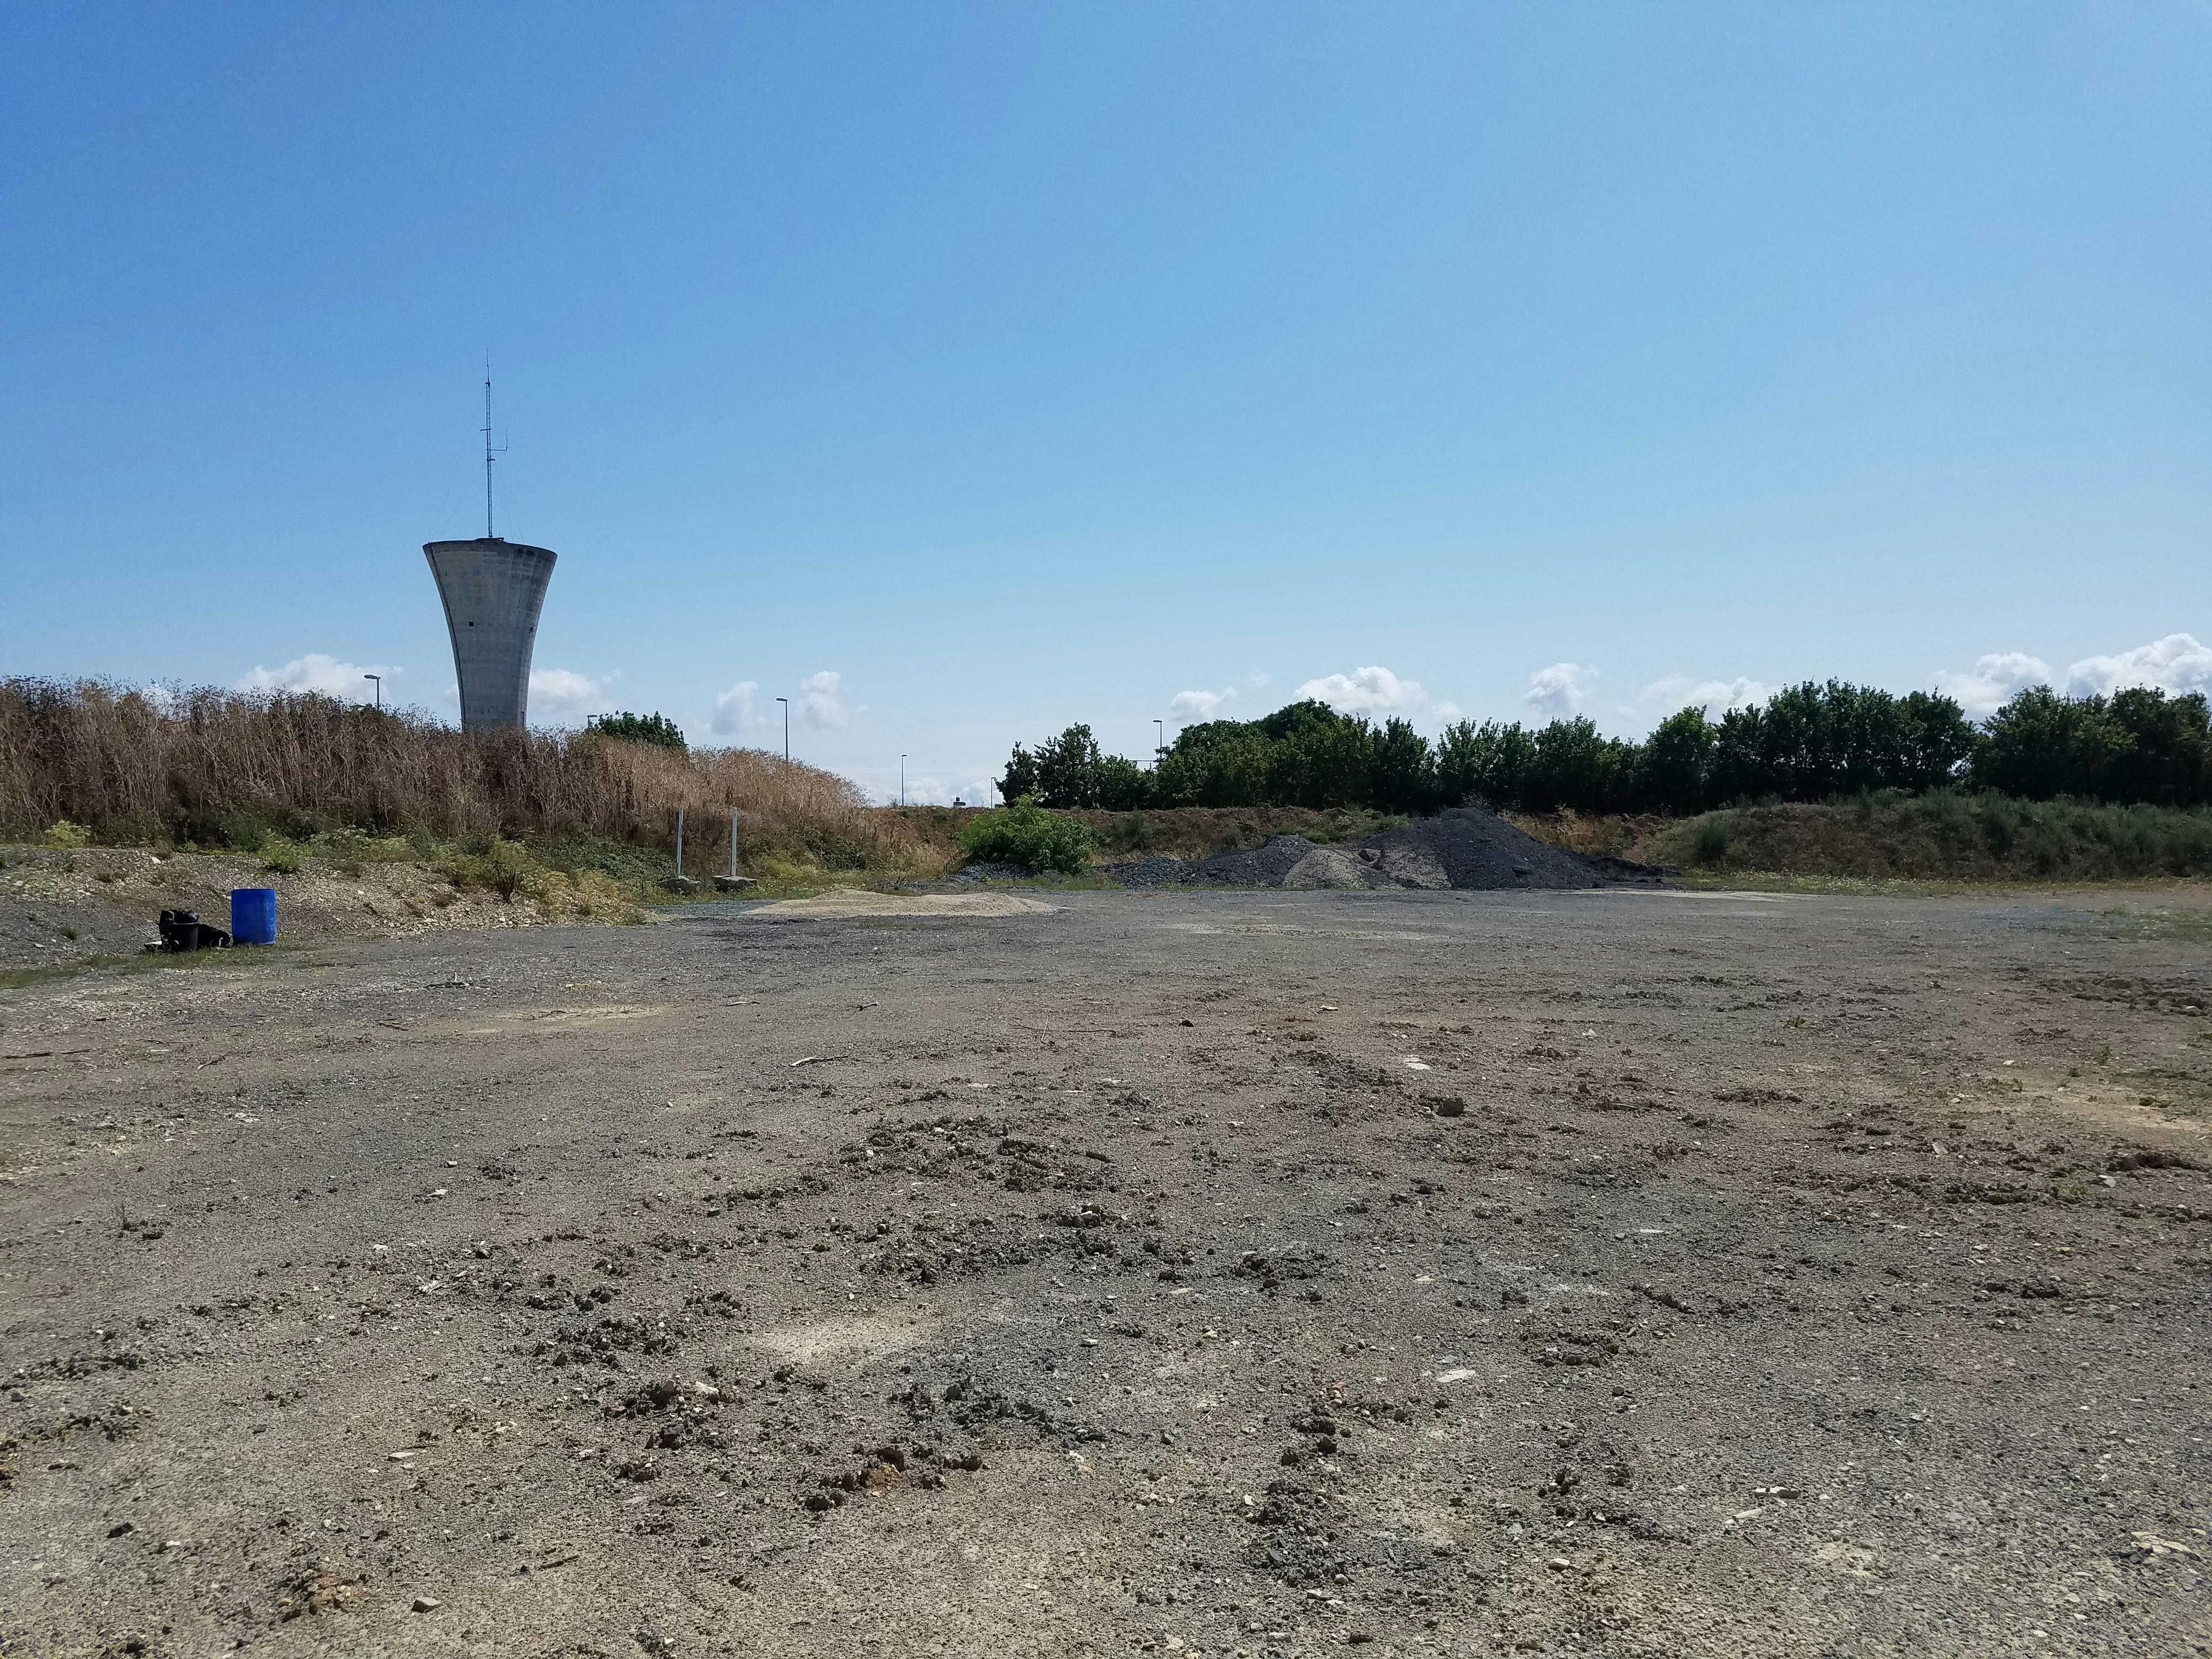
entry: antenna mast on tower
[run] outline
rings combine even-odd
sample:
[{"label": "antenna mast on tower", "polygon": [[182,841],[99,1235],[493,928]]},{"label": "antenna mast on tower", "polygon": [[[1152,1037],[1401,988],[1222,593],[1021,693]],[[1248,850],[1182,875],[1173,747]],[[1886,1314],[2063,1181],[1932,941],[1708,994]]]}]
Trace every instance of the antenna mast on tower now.
[{"label": "antenna mast on tower", "polygon": [[507,446],[501,446],[495,450],[492,442],[492,386],[489,359],[487,354],[484,388],[484,425],[482,429],[485,445],[486,493],[486,540],[495,539],[493,520],[493,463],[495,455],[506,453]]}]

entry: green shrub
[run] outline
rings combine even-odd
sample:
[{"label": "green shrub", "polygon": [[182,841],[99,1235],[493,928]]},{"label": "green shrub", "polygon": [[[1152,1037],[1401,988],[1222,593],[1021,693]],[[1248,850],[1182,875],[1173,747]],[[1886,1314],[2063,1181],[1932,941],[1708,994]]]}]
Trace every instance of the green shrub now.
[{"label": "green shrub", "polygon": [[1113,850],[1147,852],[1154,846],[1156,839],[1152,825],[1142,811],[1128,811],[1106,829],[1104,841]]},{"label": "green shrub", "polygon": [[313,849],[341,867],[356,867],[368,856],[373,842],[367,832],[353,828],[341,828],[316,835],[310,844]]},{"label": "green shrub", "polygon": [[1729,844],[1729,824],[1725,817],[1715,816],[1705,819],[1698,824],[1693,835],[1692,852],[1695,862],[1701,865],[1718,864],[1725,859]]},{"label": "green shrub", "polygon": [[522,843],[495,837],[448,854],[441,862],[441,870],[456,888],[481,887],[497,892],[503,899],[512,900],[520,893],[536,890],[545,872]]},{"label": "green shrub", "polygon": [[1095,839],[1091,828],[1079,821],[1047,811],[1031,796],[1023,795],[1011,806],[973,818],[960,832],[961,846],[972,860],[1018,864],[1033,871],[1057,871],[1075,874],[1085,868]]},{"label": "green shrub", "polygon": [[48,829],[44,836],[45,845],[52,848],[68,849],[79,849],[88,847],[90,838],[89,832],[86,826],[64,819],[58,821]]},{"label": "green shrub", "polygon": [[263,848],[261,868],[266,872],[286,874],[296,873],[305,866],[307,849],[295,842],[280,838],[270,838]]}]

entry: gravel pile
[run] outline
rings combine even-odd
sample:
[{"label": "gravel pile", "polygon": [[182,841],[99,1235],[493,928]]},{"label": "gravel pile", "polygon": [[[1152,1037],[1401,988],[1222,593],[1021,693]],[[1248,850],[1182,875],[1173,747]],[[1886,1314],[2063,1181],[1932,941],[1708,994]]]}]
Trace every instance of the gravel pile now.
[{"label": "gravel pile", "polygon": [[[1443,884],[1457,889],[1539,888],[1559,889],[1596,886],[1621,878],[1608,869],[1608,865],[1638,872],[1638,878],[1656,881],[1660,872],[1655,869],[1596,860],[1545,843],[1490,813],[1471,808],[1459,808],[1372,839],[1362,847],[1375,847],[1384,866],[1397,865],[1413,876],[1415,866],[1432,860]],[[1428,885],[1426,881],[1405,880],[1400,884]]]},{"label": "gravel pile", "polygon": [[1188,862],[1157,856],[1107,867],[1106,873],[1130,887],[1181,885],[1310,888],[1466,890],[1586,888],[1616,884],[1656,884],[1662,871],[1617,860],[1590,858],[1549,845],[1480,809],[1461,808],[1348,845],[1318,844],[1296,835],[1277,836],[1258,848],[1228,852]]},{"label": "gravel pile", "polygon": [[1294,870],[1316,850],[1316,844],[1298,835],[1277,835],[1258,848],[1226,852],[1184,864],[1177,881],[1183,884],[1249,887],[1283,886]]},{"label": "gravel pile", "polygon": [[1155,888],[1177,884],[1182,881],[1187,866],[1184,861],[1170,856],[1153,855],[1107,866],[1107,873],[1125,886],[1134,888]]}]

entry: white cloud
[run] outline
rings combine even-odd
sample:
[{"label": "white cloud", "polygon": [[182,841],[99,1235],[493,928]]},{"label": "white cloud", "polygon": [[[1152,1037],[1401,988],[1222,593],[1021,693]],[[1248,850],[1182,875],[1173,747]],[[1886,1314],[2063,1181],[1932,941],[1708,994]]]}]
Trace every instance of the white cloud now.
[{"label": "white cloud", "polygon": [[1346,714],[1401,714],[1423,709],[1428,703],[1428,695],[1418,682],[1401,678],[1386,667],[1373,665],[1358,668],[1350,674],[1336,673],[1305,681],[1293,694],[1296,700],[1315,699]]},{"label": "white cloud", "polygon": [[1966,672],[1939,671],[1933,678],[1937,689],[1953,697],[1969,715],[1984,716],[1994,712],[2021,690],[2051,682],[2051,671],[2045,662],[2031,655],[2017,653],[1988,653],[1978,659],[1973,669]]},{"label": "white cloud", "polygon": [[844,700],[842,690],[842,677],[837,672],[823,671],[810,676],[801,682],[800,715],[805,723],[814,729],[843,728],[850,725],[854,711]]},{"label": "white cloud", "polygon": [[756,713],[755,702],[758,689],[757,683],[748,680],[738,683],[716,698],[710,720],[711,730],[719,734],[733,735],[744,730],[771,723],[767,717]]},{"label": "white cloud", "polygon": [[1463,717],[1464,712],[1460,706],[1449,701],[1436,702],[1429,712],[1435,720],[1447,724],[1458,720]]},{"label": "white cloud", "polygon": [[1690,707],[1698,708],[1710,718],[1716,718],[1731,709],[1752,707],[1765,702],[1772,694],[1772,688],[1748,678],[1698,680],[1680,673],[1664,676],[1644,687],[1632,703],[1621,706],[1620,713],[1649,723]]},{"label": "white cloud", "polygon": [[2061,676],[2039,658],[2017,651],[1981,656],[1970,672],[1939,671],[1933,677],[1936,688],[1954,698],[1969,715],[1984,716],[1996,711],[2021,691],[2039,685],[2057,686],[2068,696],[2079,697],[2133,687],[2150,687],[2180,695],[2212,690],[2212,647],[2187,633],[2177,633],[2115,654],[2090,656],[2073,662]]},{"label": "white cloud", "polygon": [[531,713],[541,723],[578,720],[613,710],[610,690],[619,672],[596,678],[566,668],[533,670],[528,681]]},{"label": "white cloud", "polygon": [[1188,722],[1200,722],[1213,720],[1222,707],[1236,696],[1235,689],[1230,688],[1218,692],[1203,690],[1186,690],[1176,693],[1170,701],[1170,714],[1178,720]]},{"label": "white cloud", "polygon": [[358,702],[374,702],[377,690],[363,678],[372,673],[396,678],[403,671],[390,665],[360,665],[338,659],[326,653],[309,653],[274,670],[258,665],[234,683],[234,689],[243,691],[279,690],[318,693],[336,698]]},{"label": "white cloud", "polygon": [[[908,805],[948,805],[954,797],[954,791],[944,775],[912,773],[906,779],[906,801]],[[886,800],[896,803],[897,797],[896,784],[886,791]]]},{"label": "white cloud", "polygon": [[1537,713],[1553,720],[1576,714],[1600,674],[1595,666],[1561,661],[1540,669],[1532,675],[1523,700]]},{"label": "white cloud", "polygon": [[2187,633],[2177,633],[2113,656],[2092,656],[2072,664],[2067,671],[2065,689],[2068,696],[2079,696],[2134,687],[2153,687],[2170,693],[2212,692],[2212,648]]}]

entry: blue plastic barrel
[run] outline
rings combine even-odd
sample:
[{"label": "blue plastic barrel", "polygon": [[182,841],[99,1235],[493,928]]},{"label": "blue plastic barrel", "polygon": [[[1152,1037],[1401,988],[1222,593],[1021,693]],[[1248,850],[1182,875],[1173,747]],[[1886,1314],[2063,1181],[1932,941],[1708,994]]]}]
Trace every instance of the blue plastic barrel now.
[{"label": "blue plastic barrel", "polygon": [[236,945],[273,945],[276,937],[276,893],[270,888],[240,888],[231,890],[231,932]]}]

